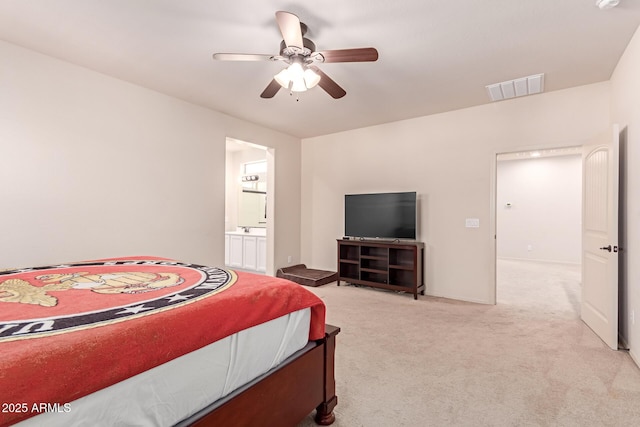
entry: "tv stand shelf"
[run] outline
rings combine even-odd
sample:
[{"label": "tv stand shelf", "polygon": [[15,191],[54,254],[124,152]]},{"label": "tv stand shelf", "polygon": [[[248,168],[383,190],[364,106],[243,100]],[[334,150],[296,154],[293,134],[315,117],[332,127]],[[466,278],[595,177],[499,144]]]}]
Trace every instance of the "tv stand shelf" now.
[{"label": "tv stand shelf", "polygon": [[338,239],[338,287],[341,280],[347,283],[410,293],[417,299],[418,292],[424,295],[425,286],[423,277],[424,243],[420,242],[385,242],[361,240]]}]

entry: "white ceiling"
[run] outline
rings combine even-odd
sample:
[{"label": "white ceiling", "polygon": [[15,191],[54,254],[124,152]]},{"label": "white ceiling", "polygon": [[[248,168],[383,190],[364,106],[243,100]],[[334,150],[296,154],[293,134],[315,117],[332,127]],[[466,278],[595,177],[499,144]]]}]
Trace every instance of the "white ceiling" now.
[{"label": "white ceiling", "polygon": [[[292,135],[309,137],[463,108],[490,102],[484,85],[545,72],[545,92],[607,80],[640,22],[640,0],[622,0],[618,8],[602,11],[595,6],[595,0],[321,0],[312,2],[297,0],[237,0],[231,1],[171,0],[1,0],[0,5],[0,39]],[[375,47],[379,52],[378,62],[320,64],[320,68],[348,92],[344,98],[335,100],[318,87],[301,94],[298,102],[283,89],[272,99],[260,99],[259,95],[284,64],[280,62],[222,62],[211,59],[215,52],[278,54],[281,37],[273,15],[278,9],[295,13],[310,28],[306,36],[315,42],[318,50]]]}]

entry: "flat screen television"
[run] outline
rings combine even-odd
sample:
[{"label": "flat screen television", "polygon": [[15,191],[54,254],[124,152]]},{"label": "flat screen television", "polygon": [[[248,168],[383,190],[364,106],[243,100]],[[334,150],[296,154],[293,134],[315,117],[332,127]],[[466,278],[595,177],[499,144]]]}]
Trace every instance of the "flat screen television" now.
[{"label": "flat screen television", "polygon": [[402,239],[416,240],[416,208],[417,192],[397,192],[395,193],[351,194],[345,195],[345,235],[350,237],[363,238]]}]

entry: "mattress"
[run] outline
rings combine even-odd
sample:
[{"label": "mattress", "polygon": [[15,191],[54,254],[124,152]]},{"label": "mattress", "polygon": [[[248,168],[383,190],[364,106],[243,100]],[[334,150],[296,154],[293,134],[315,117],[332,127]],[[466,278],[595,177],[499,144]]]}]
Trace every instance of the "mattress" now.
[{"label": "mattress", "polygon": [[63,405],[59,411],[46,412],[19,423],[20,427],[93,426],[135,425],[140,426],[171,426],[188,417],[277,366],[308,343],[310,309],[303,309],[240,332],[104,389]]}]

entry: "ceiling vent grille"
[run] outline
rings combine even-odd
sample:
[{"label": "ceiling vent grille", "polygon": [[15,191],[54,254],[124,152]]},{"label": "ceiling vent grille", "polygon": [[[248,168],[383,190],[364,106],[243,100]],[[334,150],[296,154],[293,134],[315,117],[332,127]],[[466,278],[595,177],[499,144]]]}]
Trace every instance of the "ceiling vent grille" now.
[{"label": "ceiling vent grille", "polygon": [[521,78],[493,84],[485,86],[491,101],[498,101],[506,99],[540,93],[544,90],[544,74],[538,74]]}]

